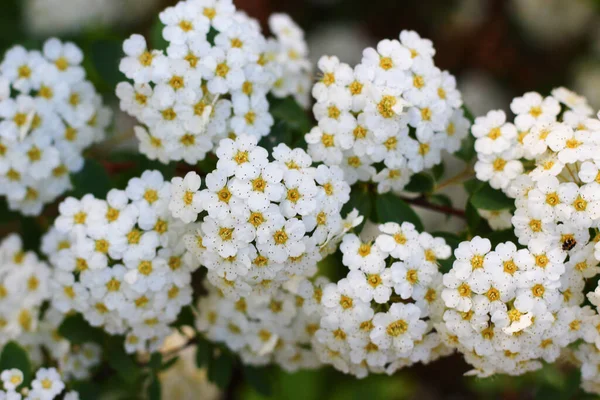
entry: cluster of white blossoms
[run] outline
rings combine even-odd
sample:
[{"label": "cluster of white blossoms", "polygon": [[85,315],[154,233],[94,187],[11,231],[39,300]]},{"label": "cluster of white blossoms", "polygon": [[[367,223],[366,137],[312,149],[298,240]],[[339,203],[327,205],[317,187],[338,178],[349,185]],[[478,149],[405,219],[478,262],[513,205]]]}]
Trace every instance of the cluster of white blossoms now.
[{"label": "cluster of white blossoms", "polygon": [[354,68],[342,62],[336,57],[322,57],[318,64],[322,77],[313,87],[312,93],[316,101],[313,110],[318,123],[305,137],[308,144],[308,151],[315,161],[319,161],[331,166],[338,165],[344,170],[346,181],[350,184],[360,181],[373,181],[378,183],[378,192],[401,191],[409,181],[412,175],[441,162],[441,153],[444,149],[452,153],[459,149],[463,138],[468,134],[469,122],[463,113],[461,94],[456,88],[455,78],[446,71],[441,71],[434,65],[433,58],[435,51],[431,41],[422,38],[414,31],[402,31],[398,40],[382,40],[375,48],[364,49],[362,62]]},{"label": "cluster of white blossoms", "polygon": [[58,363],[61,373],[67,379],[73,378],[80,379],[89,376],[89,369],[100,362],[100,347],[90,342],[76,348],[58,334],[58,328],[64,318],[63,314],[51,307],[42,312],[43,303],[51,298],[51,289],[50,280],[52,272],[49,266],[44,262],[39,260],[35,253],[23,250],[21,238],[14,233],[0,241],[0,350],[8,341],[15,341],[26,349],[34,365],[42,365],[44,359],[43,350]]},{"label": "cluster of white blossoms", "polygon": [[[499,244],[492,252],[489,240],[478,238],[461,244],[455,253],[457,259],[452,270],[444,278],[444,299],[449,309],[444,316],[447,344],[457,347],[474,367],[477,375],[489,375],[497,372],[518,374],[541,367],[541,361],[550,362],[555,361],[564,348],[579,339],[600,346],[600,319],[596,310],[585,304],[586,298],[594,305],[600,304],[600,291],[586,293],[585,286],[594,282],[599,271],[600,247],[597,243],[600,224],[600,180],[598,152],[599,148],[600,121],[592,116],[592,110],[585,99],[564,88],[557,88],[546,98],[533,91],[513,100],[510,108],[516,116],[513,123],[508,122],[504,111],[491,111],[485,116],[477,118],[472,128],[478,160],[475,166],[476,177],[515,200],[516,209],[511,220],[520,248],[514,243]],[[509,209],[485,216],[499,228],[506,228]]]},{"label": "cluster of white blossoms", "polygon": [[65,385],[58,371],[54,368],[41,368],[36,372],[35,377],[31,383],[29,388],[22,388],[21,386],[24,382],[24,375],[21,370],[15,368],[4,370],[0,373],[0,377],[4,390],[0,390],[0,398],[8,400],[51,400],[59,397],[65,400],[79,400],[79,394],[74,391],[66,392],[63,397],[62,393],[65,391]]},{"label": "cluster of white blossoms", "polygon": [[0,65],[0,195],[6,196],[10,209],[19,211],[26,215],[39,215],[45,203],[51,202],[71,188],[69,173],[80,171],[84,165],[83,150],[104,137],[104,131],[110,121],[111,111],[102,105],[102,100],[91,83],[85,79],[85,72],[81,64],[83,57],[81,50],[72,43],[62,43],[57,39],[50,39],[43,45],[43,51],[28,51],[19,45],[8,50]]},{"label": "cluster of white blossoms", "polygon": [[35,330],[25,331],[13,340],[26,350],[31,361],[34,366],[42,366],[47,355],[58,365],[58,369],[65,381],[87,379],[90,375],[91,369],[99,364],[101,360],[100,355],[101,349],[98,344],[89,342],[78,345],[73,345],[59,333],[59,328],[65,317],[64,313],[50,306],[43,312],[43,316],[37,321]]},{"label": "cluster of white blossoms", "polygon": [[257,295],[253,294],[235,299],[223,295],[221,291],[213,287],[209,288],[209,295],[200,299],[198,306],[199,315],[196,320],[196,328],[211,341],[224,344],[231,350],[239,354],[243,362],[250,365],[264,365],[275,363],[291,373],[302,369],[313,369],[321,366],[318,356],[311,348],[311,342],[319,328],[322,286],[329,281],[323,278],[317,278],[314,285],[310,280],[294,280],[292,285],[298,286],[294,292],[280,287],[269,294]]},{"label": "cluster of white blossoms", "polygon": [[476,237],[470,241],[462,242],[454,252],[456,259],[452,268],[443,278],[444,289],[441,295],[447,308],[439,329],[444,331],[443,339],[446,344],[459,350],[474,368],[471,373],[480,376],[489,376],[496,373],[519,375],[542,367],[542,362],[554,362],[568,345],[589,335],[589,328],[596,330],[595,326],[588,326],[592,318],[599,318],[589,306],[582,306],[584,279],[592,277],[598,273],[597,262],[592,257],[582,258],[570,256],[570,260],[566,262],[567,250],[553,248],[539,242],[523,249],[510,242],[498,244],[493,251],[490,240]]},{"label": "cluster of white blossoms", "polygon": [[316,272],[317,262],[321,260],[329,242],[334,242],[347,228],[341,216],[341,208],[349,199],[350,187],[343,179],[343,173],[339,167],[312,166],[312,159],[301,149],[291,149],[284,144],[274,147],[271,162],[267,150],[257,145],[257,137],[249,135],[240,135],[235,139],[222,139],[215,153],[218,157],[217,168],[205,177],[206,188],[199,190],[201,178],[191,171],[185,178],[174,178],[171,185],[172,195],[169,207],[175,217],[187,223],[194,223],[202,211],[201,221],[191,226],[197,231],[184,237],[187,248],[208,270],[208,280],[228,296],[237,297],[255,293],[270,292],[294,276],[313,276]]},{"label": "cluster of white blossoms", "polygon": [[278,97],[295,96],[303,104],[308,103],[311,67],[307,59],[307,48],[302,30],[286,15],[276,14],[271,17],[269,23],[277,39],[265,39],[260,30],[260,25],[244,13],[237,11],[231,0],[183,0],[159,14],[164,26],[163,37],[170,43],[166,51],[148,49],[145,39],[140,35],[133,35],[124,42],[125,58],[121,61],[120,70],[134,83],[122,82],[117,87],[117,95],[121,101],[121,108],[144,124],[135,128],[140,144],[140,151],[151,159],[157,159],[164,163],[174,160],[194,164],[203,159],[222,138],[243,133],[254,135],[259,138],[268,134],[274,121],[269,111],[268,93]]},{"label": "cluster of white blossoms", "polygon": [[52,305],[63,313],[78,311],[93,326],[101,327],[111,334],[127,334],[125,347],[128,352],[158,348],[170,330],[168,325],[174,322],[182,307],[192,301],[191,274],[198,266],[194,258],[188,255],[181,239],[185,229],[181,222],[171,218],[168,208],[171,195],[171,184],[157,171],[145,171],[140,178],[132,178],[124,191],[115,189],[109,192],[105,201],[86,194],[81,200],[69,197],[59,205],[59,213],[54,226],[43,238],[42,249],[54,267],[52,278]]},{"label": "cluster of white blossoms", "polygon": [[442,278],[437,261],[450,258],[451,249],[442,238],[435,238],[427,233],[419,233],[411,223],[405,222],[401,224],[387,223],[379,226],[380,234],[372,241],[363,241],[353,233],[345,235],[340,246],[343,257],[343,264],[350,270],[347,276],[336,283],[325,284],[321,288],[320,327],[316,332],[313,342],[314,350],[323,364],[331,364],[340,371],[362,377],[370,373],[384,373],[392,374],[399,369],[417,362],[427,363],[449,352],[442,343],[432,321],[439,321],[444,308],[441,298]]},{"label": "cluster of white blossoms", "polygon": [[23,250],[22,241],[18,235],[12,234],[3,239],[0,243],[0,348],[10,340],[21,339],[28,333],[36,331],[42,304],[50,297],[50,287],[49,283],[51,270],[45,262],[39,260],[35,253]]}]

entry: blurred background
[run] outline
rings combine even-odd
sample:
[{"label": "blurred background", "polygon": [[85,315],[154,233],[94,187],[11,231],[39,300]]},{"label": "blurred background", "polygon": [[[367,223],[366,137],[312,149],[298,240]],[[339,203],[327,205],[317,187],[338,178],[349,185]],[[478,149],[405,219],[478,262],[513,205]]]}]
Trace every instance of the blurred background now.
[{"label": "blurred background", "polygon": [[[531,90],[547,93],[555,86],[566,86],[585,95],[596,109],[600,108],[600,0],[235,0],[236,7],[259,20],[265,28],[268,16],[274,12],[287,12],[305,29],[313,63],[322,55],[336,55],[343,61],[353,64],[360,62],[363,47],[375,46],[380,39],[396,37],[402,29],[411,29],[434,41],[437,52],[435,59],[438,67],[448,70],[456,76],[466,105],[476,116],[498,108],[508,110],[511,98]],[[133,33],[143,33],[154,47],[162,47],[157,12],[177,0],[0,0],[0,53],[16,43],[38,48],[44,39],[53,36],[77,42],[86,54],[85,65],[90,78],[107,100],[118,108],[113,92],[115,85],[123,78],[117,68],[123,39]],[[485,379],[462,377],[469,368],[456,355],[427,366],[417,366],[390,377],[373,377],[359,381],[328,370],[290,375],[273,370],[275,384],[272,398],[291,399],[361,399],[367,397],[375,399],[559,399],[582,398],[577,389],[579,381],[576,373],[558,366],[546,367],[540,371],[520,378],[497,377]],[[181,357],[177,368],[163,375],[163,398],[180,399],[240,398],[253,400],[262,398],[256,391],[234,384],[228,393],[219,393],[208,385],[201,371],[196,371],[192,351],[190,357]],[[116,132],[130,130],[132,122],[117,114]]]}]

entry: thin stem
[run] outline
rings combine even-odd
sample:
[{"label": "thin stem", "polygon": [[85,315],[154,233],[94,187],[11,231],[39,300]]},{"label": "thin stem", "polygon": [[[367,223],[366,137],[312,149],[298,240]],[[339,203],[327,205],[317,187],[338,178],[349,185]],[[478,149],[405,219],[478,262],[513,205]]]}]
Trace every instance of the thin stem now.
[{"label": "thin stem", "polygon": [[449,215],[452,215],[462,219],[466,219],[465,211],[446,206],[434,204],[428,201],[425,197],[421,197],[413,199],[403,197],[399,197],[404,201],[410,204],[423,208],[438,212]]},{"label": "thin stem", "polygon": [[446,187],[461,183],[465,180],[470,178],[474,176],[474,171],[471,165],[467,165],[465,169],[457,175],[454,176],[439,184],[434,188],[434,192],[439,191]]}]

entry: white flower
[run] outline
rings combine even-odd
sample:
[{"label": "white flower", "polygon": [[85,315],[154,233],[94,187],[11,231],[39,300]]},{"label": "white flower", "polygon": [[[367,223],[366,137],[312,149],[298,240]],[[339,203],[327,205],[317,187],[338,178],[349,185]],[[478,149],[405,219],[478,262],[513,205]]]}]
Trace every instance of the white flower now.
[{"label": "white flower", "polygon": [[146,83],[166,73],[165,66],[160,64],[161,54],[157,51],[148,51],[145,39],[140,35],[134,34],[124,42],[123,49],[127,57],[121,61],[119,68],[125,75],[136,83]]},{"label": "white flower", "polygon": [[511,147],[512,141],[517,134],[516,128],[510,123],[506,123],[506,114],[502,111],[491,111],[484,117],[478,117],[475,122],[472,128],[472,133],[477,139],[475,144],[475,148],[478,153],[486,154],[501,153],[507,150]]},{"label": "white flower", "polygon": [[511,109],[517,116],[515,119],[515,124],[519,130],[524,131],[528,130],[536,124],[545,124],[553,121],[560,111],[560,106],[557,100],[552,97],[548,97],[544,98],[537,93],[533,92],[528,92],[521,97],[515,98],[511,104]]},{"label": "white flower", "polygon": [[65,385],[62,381],[60,376],[56,369],[52,368],[47,369],[41,368],[36,372],[35,379],[32,381],[31,386],[33,390],[39,392],[39,394],[45,398],[52,398],[62,392],[65,387]]},{"label": "white flower", "polygon": [[402,304],[398,303],[392,305],[387,313],[377,313],[373,318],[373,322],[374,328],[370,335],[371,340],[380,347],[396,349],[400,352],[405,352],[409,351],[414,347],[414,343],[422,338],[426,328],[426,323],[419,319],[420,315],[420,311],[414,304]]},{"label": "white flower", "polygon": [[385,265],[385,259],[386,253],[381,250],[376,243],[363,243],[355,234],[346,234],[343,239],[340,248],[343,254],[343,262],[350,270],[359,269],[367,273],[376,273],[381,271]]},{"label": "white flower", "polygon": [[169,208],[173,216],[182,220],[183,222],[188,223],[195,221],[202,208],[200,201],[200,196],[198,191],[200,187],[201,179],[199,175],[194,172],[188,172],[184,179],[177,177],[173,178],[171,182],[171,200],[169,204]]},{"label": "white flower", "polygon": [[23,372],[18,369],[12,369],[8,370],[4,370],[0,375],[0,380],[1,378],[5,389],[10,391],[11,390],[15,390],[23,381]]}]

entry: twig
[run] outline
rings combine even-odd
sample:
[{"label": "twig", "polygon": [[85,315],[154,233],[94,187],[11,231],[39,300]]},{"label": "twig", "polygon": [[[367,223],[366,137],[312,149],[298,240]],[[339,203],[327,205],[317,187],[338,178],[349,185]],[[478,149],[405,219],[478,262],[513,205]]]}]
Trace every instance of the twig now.
[{"label": "twig", "polygon": [[444,188],[456,184],[460,183],[465,180],[472,177],[474,173],[473,167],[471,165],[467,165],[465,169],[457,175],[446,180],[446,181],[442,182],[435,187],[434,192],[438,192]]},{"label": "twig", "polygon": [[410,204],[423,208],[438,212],[455,216],[462,219],[466,219],[465,211],[446,206],[434,204],[430,202],[424,197],[420,197],[412,199],[411,198],[399,197],[404,201]]}]

